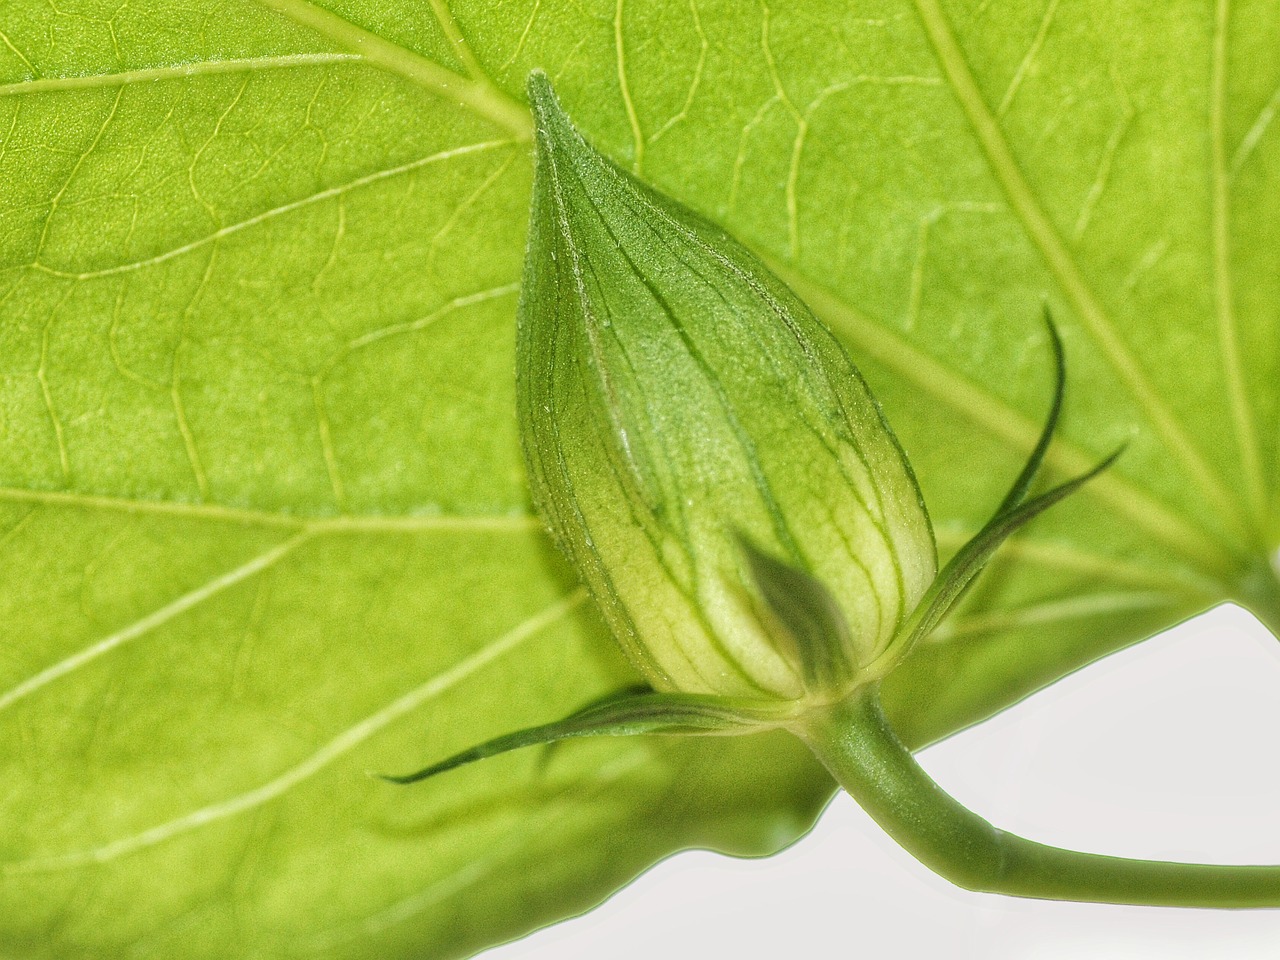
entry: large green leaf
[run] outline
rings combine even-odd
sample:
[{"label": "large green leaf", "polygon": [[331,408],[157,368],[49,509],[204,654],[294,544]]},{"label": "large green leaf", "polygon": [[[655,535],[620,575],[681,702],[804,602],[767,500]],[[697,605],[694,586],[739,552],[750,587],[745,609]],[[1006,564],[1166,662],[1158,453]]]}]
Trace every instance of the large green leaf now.
[{"label": "large green leaf", "polygon": [[13,958],[459,956],[592,904],[666,852],[691,845],[765,853],[802,832],[831,788],[797,748],[779,739],[601,741],[496,759],[411,790],[370,780],[365,771],[403,771],[493,734],[555,717],[633,679],[529,515],[514,425],[513,317],[529,189],[528,120],[517,94],[532,66],[548,68],[572,117],[605,151],[727,227],[766,258],[849,344],[903,439],[947,550],[978,526],[1032,444],[1052,383],[1039,315],[1046,298],[1065,330],[1072,382],[1053,468],[1076,471],[1128,440],[1120,465],[1014,542],[947,629],[893,680],[890,707],[916,743],[957,730],[1086,661],[1229,597],[1280,623],[1276,581],[1280,286],[1280,16],[1273,2],[819,0],[768,6],[681,0],[430,0],[228,0],[208,3],[0,0],[0,743],[6,788],[0,795],[0,951]]}]

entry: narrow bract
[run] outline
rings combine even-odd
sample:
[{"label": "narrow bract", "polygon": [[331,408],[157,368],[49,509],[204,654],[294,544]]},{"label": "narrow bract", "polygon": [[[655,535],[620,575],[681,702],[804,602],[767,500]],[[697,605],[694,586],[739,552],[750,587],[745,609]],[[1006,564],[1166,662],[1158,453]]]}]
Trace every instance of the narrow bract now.
[{"label": "narrow bract", "polygon": [[[791,700],[851,677],[884,650],[935,576],[937,554],[915,480],[873,397],[843,349],[800,300],[755,257],[715,226],[621,170],[585,142],[562,112],[545,76],[537,73],[528,85],[536,123],[536,173],[518,333],[518,403],[534,501],[584,579],[624,648],[656,689]],[[772,569],[800,583],[833,628],[816,665],[796,619],[772,603],[760,576]]]}]

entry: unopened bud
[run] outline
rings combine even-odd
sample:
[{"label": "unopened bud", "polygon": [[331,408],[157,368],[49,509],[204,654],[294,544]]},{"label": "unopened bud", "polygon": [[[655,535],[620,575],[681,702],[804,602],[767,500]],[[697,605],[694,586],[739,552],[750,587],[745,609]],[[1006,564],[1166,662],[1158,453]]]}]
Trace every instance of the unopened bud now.
[{"label": "unopened bud", "polygon": [[536,122],[536,172],[518,335],[519,412],[534,501],[593,594],[620,643],[658,689],[790,700],[845,684],[886,648],[937,572],[933,537],[913,476],[872,395],[843,349],[800,300],[754,256],[714,225],[620,170],[585,143],[562,112],[545,76],[535,72],[528,85]]}]

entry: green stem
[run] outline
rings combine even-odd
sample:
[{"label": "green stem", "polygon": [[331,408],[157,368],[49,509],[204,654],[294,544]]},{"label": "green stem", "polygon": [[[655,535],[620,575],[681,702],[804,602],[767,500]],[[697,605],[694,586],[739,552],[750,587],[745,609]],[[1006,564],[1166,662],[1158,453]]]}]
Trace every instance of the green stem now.
[{"label": "green stem", "polygon": [[1280,866],[1226,866],[1124,859],[1056,848],[1001,831],[950,797],[919,765],[886,722],[875,692],[863,692],[849,700],[813,713],[798,733],[844,788],[904,848],[932,870],[965,889],[1033,898],[1191,907],[1280,907]]}]

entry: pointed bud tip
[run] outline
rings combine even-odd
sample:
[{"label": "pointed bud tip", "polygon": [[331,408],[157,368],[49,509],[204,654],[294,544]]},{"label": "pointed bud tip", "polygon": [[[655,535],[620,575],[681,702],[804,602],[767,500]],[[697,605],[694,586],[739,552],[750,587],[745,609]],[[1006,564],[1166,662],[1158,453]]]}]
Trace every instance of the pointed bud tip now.
[{"label": "pointed bud tip", "polygon": [[535,130],[539,138],[545,140],[550,139],[549,134],[553,127],[561,131],[566,128],[572,130],[571,125],[554,91],[549,76],[540,68],[532,71],[527,80],[526,91],[534,118]]},{"label": "pointed bud tip", "polygon": [[526,92],[531,103],[546,99],[554,100],[554,95],[548,75],[542,68],[535,68],[529,74],[526,84]]}]

